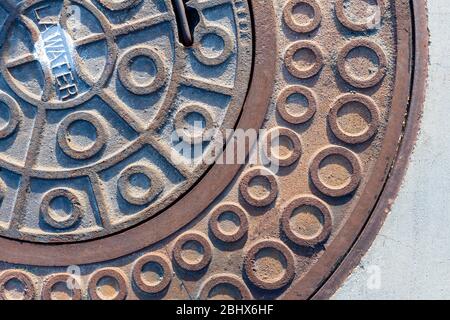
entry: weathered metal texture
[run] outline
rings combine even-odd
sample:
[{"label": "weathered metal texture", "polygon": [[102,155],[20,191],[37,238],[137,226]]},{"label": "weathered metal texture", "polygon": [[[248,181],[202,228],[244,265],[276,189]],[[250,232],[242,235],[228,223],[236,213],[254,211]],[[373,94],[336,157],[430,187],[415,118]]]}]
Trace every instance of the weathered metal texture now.
[{"label": "weathered metal texture", "polygon": [[[351,249],[369,221],[383,219],[386,197],[382,192],[385,185],[392,190],[400,183],[401,174],[414,137],[423,83],[416,84],[412,91],[414,60],[419,68],[426,59],[426,39],[414,36],[414,28],[424,28],[423,2],[372,0],[356,1],[300,0],[278,1],[248,0],[192,0],[187,3],[200,17],[193,33],[193,47],[184,47],[179,41],[177,22],[171,0],[46,0],[18,1],[8,0],[0,2],[0,70],[0,98],[4,125],[0,130],[1,202],[0,213],[0,298],[52,299],[65,298],[81,299],[282,298],[293,299],[322,298],[330,295],[358,258]],[[278,129],[283,139],[281,152],[275,153],[269,144],[267,156],[279,158],[279,168],[275,171],[261,164],[206,164],[202,161],[174,161],[171,131],[180,129],[179,139],[191,145],[200,137],[185,130],[196,119],[201,119],[204,129]],[[379,11],[380,25],[367,18]],[[370,224],[373,235],[380,223]],[[408,110],[410,97],[415,109]]]}]

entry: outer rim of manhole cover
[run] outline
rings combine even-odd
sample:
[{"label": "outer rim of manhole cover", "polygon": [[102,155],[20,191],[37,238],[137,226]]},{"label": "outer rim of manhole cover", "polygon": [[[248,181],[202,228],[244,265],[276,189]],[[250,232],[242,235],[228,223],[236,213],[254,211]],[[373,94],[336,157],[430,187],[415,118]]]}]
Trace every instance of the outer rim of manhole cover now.
[{"label": "outer rim of manhole cover", "polygon": [[429,38],[427,8],[426,0],[410,0],[413,12],[413,27],[414,39],[411,45],[414,49],[414,62],[410,64],[413,69],[408,110],[401,140],[396,157],[389,171],[389,176],[373,209],[357,236],[353,241],[347,253],[343,255],[332,272],[323,278],[311,278],[307,281],[295,283],[281,299],[308,299],[321,300],[331,298],[359,263],[374,241],[389,213],[399,191],[408,167],[409,159],[413,151],[420,128],[420,123],[424,106],[428,72],[429,50]]}]

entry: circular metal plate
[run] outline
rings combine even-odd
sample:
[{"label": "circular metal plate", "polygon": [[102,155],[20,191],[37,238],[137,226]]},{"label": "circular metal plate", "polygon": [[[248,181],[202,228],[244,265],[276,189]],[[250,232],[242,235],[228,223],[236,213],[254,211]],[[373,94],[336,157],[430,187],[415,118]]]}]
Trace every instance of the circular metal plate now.
[{"label": "circular metal plate", "polygon": [[[179,2],[160,0],[39,0],[21,1],[7,0],[0,3],[0,187],[1,195],[0,218],[0,298],[81,299],[284,298],[288,299],[325,298],[333,293],[377,232],[401,178],[418,127],[427,39],[418,35],[426,25],[423,2],[377,0],[297,0],[275,1],[249,0],[190,0],[181,11]],[[245,134],[259,132],[258,142],[267,142],[262,157],[255,160],[247,148],[241,161],[207,161],[216,150],[235,151],[242,137],[223,134],[232,130]],[[192,33],[193,44],[181,43]],[[200,146],[201,153],[184,152]],[[277,146],[272,138],[276,132],[279,138]]]}]

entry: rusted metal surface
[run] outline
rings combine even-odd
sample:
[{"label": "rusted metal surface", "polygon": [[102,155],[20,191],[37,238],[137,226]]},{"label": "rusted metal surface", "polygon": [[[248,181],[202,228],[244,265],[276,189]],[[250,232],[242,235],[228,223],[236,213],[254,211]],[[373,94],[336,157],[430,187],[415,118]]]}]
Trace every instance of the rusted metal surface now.
[{"label": "rusted metal surface", "polygon": [[[268,298],[304,299],[329,296],[354,264],[342,258],[351,256],[367,222],[382,214],[383,186],[399,185],[405,162],[396,160],[399,151],[403,160],[414,140],[420,103],[415,100],[423,89],[420,83],[411,91],[414,61],[418,67],[427,55],[420,47],[427,39],[414,36],[413,18],[417,29],[425,25],[421,0],[412,7],[410,1],[291,0],[287,1],[237,0],[190,1],[185,5],[199,14],[195,26],[184,18],[181,26],[177,14],[192,14],[171,1],[155,0],[112,1],[104,0],[38,0],[21,2],[8,0],[0,4],[4,22],[0,31],[0,102],[9,113],[0,132],[0,153],[2,204],[0,208],[0,298],[49,299],[149,299]],[[207,163],[203,160],[226,129],[267,129],[265,157],[277,160],[278,168],[262,163]],[[198,161],[177,161],[192,156],[173,152],[172,131],[180,132],[178,141],[193,146],[212,127],[218,132]],[[202,133],[189,131],[192,119],[202,119]],[[281,148],[274,150],[272,135],[275,131],[280,133]],[[233,138],[226,141],[226,151],[236,148]],[[187,39],[192,30],[193,44],[179,39]],[[409,97],[416,107],[408,110]],[[379,225],[369,226],[374,234]]]},{"label": "rusted metal surface", "polygon": [[315,299],[325,299],[329,298],[357,265],[374,240],[392,206],[400,187],[405,173],[408,166],[408,161],[413,150],[417,135],[419,131],[425,97],[428,69],[429,53],[428,49],[429,41],[429,34],[427,20],[427,15],[426,0],[420,1],[412,1],[412,6],[414,14],[414,32],[415,36],[414,49],[415,49],[413,62],[414,72],[414,76],[411,85],[410,101],[408,109],[407,121],[397,155],[394,163],[391,168],[389,178],[386,183],[374,209],[368,220],[354,244],[335,271],[320,288],[313,297]]}]

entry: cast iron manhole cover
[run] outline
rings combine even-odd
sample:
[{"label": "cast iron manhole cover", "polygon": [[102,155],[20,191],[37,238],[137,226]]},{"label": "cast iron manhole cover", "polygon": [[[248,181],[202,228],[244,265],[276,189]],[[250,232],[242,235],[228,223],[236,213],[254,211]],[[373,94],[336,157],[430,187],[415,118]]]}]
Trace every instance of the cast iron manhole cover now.
[{"label": "cast iron manhole cover", "polygon": [[[279,1],[243,0],[2,0],[0,4],[0,261],[0,297],[6,299],[111,299],[304,298],[329,296],[370,241],[370,235],[376,233],[392,192],[398,183],[417,128],[422,80],[426,49],[424,5],[403,0],[288,0]],[[238,148],[251,145],[253,132],[264,152],[255,157],[250,147],[241,155]]]}]

